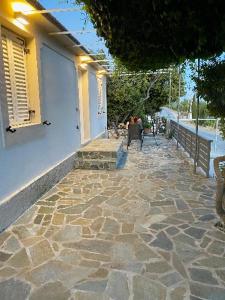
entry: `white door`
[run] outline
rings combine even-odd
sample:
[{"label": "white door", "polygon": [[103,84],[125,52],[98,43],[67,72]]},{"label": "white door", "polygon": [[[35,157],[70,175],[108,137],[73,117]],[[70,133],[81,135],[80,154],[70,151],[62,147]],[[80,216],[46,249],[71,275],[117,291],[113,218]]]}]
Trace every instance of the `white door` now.
[{"label": "white door", "polygon": [[90,139],[90,119],[89,102],[89,98],[88,79],[88,75],[87,71],[85,71],[78,69],[78,75],[79,95],[79,100],[80,116],[80,120],[81,140],[81,144],[83,144],[89,141]]}]

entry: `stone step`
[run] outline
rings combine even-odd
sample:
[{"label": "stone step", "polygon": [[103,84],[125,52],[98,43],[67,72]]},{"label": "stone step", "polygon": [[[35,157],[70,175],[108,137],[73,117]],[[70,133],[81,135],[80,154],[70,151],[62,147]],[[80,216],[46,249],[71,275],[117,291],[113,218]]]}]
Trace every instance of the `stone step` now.
[{"label": "stone step", "polygon": [[79,152],[78,150],[78,157],[82,159],[97,159],[95,160],[102,159],[116,159],[117,157],[117,152],[109,151],[84,151],[80,150]]},{"label": "stone step", "polygon": [[78,163],[77,167],[81,169],[89,169],[98,170],[102,170],[106,169],[107,170],[112,170],[117,168],[117,161],[115,160],[107,160],[99,159],[101,160],[95,159],[82,159],[84,160],[79,160]]},{"label": "stone step", "polygon": [[98,139],[93,141],[78,151],[78,160],[76,166],[77,168],[86,169],[105,169],[109,170],[112,169],[116,169],[119,165],[120,160],[123,155],[123,146],[121,140],[102,139]]}]

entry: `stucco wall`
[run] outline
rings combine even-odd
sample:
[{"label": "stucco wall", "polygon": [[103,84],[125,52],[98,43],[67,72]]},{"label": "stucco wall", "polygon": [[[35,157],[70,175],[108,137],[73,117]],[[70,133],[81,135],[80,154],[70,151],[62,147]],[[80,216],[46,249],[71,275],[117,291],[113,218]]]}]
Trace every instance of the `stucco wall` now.
[{"label": "stucco wall", "polygon": [[[10,22],[14,22],[12,11],[8,9],[9,2],[0,3],[0,9],[2,13],[0,17],[0,24],[14,31],[28,40],[31,53],[30,61],[27,67],[29,70],[29,88],[32,93],[31,101],[35,101],[40,98],[41,119],[36,125],[18,128],[15,134],[6,133],[6,114],[1,112],[2,107],[7,110],[6,100],[2,92],[4,83],[3,76],[3,68],[0,68],[0,132],[3,133],[0,137],[0,204],[7,200],[41,176],[69,157],[81,146],[79,98],[77,67],[78,60],[74,55],[74,49],[64,45],[60,38],[52,37],[48,34],[52,29],[52,24],[43,19],[40,24],[36,23],[39,18],[35,21],[31,21],[27,28],[17,28]],[[97,86],[95,81],[90,78],[90,71],[97,72],[94,68],[88,67],[83,94],[87,94],[88,102],[84,105],[89,105],[89,113],[88,122],[90,122],[91,134],[91,139],[95,138],[105,131],[106,123],[106,114],[103,116],[97,116]],[[41,124],[45,119],[52,123],[49,127]],[[49,26],[48,30],[45,26]]]},{"label": "stucco wall", "polygon": [[[105,108],[104,113],[98,114],[98,103],[97,96],[98,98],[97,85],[96,74],[92,68],[89,68],[89,89],[90,93],[89,97],[90,105],[90,109],[91,115],[90,113],[91,131],[91,138],[98,136],[104,132],[106,128],[107,124],[107,120],[106,107]],[[105,84],[105,79],[104,81],[104,86]]]},{"label": "stucco wall", "polygon": [[32,136],[27,137],[23,143],[16,144],[9,147],[3,147],[1,139],[0,143],[0,199],[2,200],[6,197],[15,192],[34,179],[44,173],[69,156],[80,146],[80,134],[76,127],[79,122],[79,116],[76,110],[78,100],[78,96],[76,84],[77,80],[73,61],[70,60],[44,45],[41,50],[41,68],[42,112],[43,120],[49,120],[53,125],[47,126],[40,125],[35,128],[27,128],[24,132],[24,138],[29,129],[33,132]]}]

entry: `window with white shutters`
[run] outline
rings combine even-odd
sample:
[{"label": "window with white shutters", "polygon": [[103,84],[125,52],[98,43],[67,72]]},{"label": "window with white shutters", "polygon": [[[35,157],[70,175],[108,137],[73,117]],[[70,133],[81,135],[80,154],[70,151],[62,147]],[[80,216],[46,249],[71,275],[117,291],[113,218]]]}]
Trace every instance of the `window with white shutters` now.
[{"label": "window with white shutters", "polygon": [[102,77],[98,76],[97,75],[97,80],[98,96],[98,113],[102,113],[103,111],[103,107],[104,105],[103,100],[104,102],[103,95],[103,86]]},{"label": "window with white shutters", "polygon": [[29,108],[28,93],[27,89],[26,66],[26,60],[25,41],[18,36],[8,31],[3,29],[2,32],[2,42],[3,62],[5,79],[6,91],[7,102],[8,108],[9,122],[10,126],[22,126],[25,124],[30,123]]}]

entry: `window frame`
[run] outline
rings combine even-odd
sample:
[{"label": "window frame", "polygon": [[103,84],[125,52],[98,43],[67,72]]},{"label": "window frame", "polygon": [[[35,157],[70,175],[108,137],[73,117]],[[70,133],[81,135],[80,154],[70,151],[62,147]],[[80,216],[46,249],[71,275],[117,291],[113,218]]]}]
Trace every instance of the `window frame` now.
[{"label": "window frame", "polygon": [[[6,51],[2,50],[3,69],[4,77],[4,82],[6,93],[6,97],[7,107],[9,122],[9,126],[16,128],[27,126],[31,125],[31,111],[29,99],[29,94],[27,74],[26,47],[26,41],[21,36],[6,29],[2,27],[1,34],[1,42],[3,48],[3,40],[5,40],[5,45]],[[6,79],[6,64],[8,68],[8,74],[9,80]],[[7,90],[11,96],[11,102],[9,99]],[[9,108],[10,104],[12,107],[12,112],[10,112]],[[19,82],[17,81],[24,82],[18,87]],[[4,52],[7,60],[5,63],[4,56]],[[22,120],[22,116],[27,119]],[[21,55],[22,50],[25,52]],[[23,80],[21,79],[23,76]]]},{"label": "window frame", "polygon": [[41,68],[40,53],[42,45],[42,42],[39,36],[34,35],[32,32],[23,31],[15,26],[9,26],[3,22],[4,23],[0,23],[0,65],[3,66],[3,56],[1,36],[2,29],[8,30],[26,41],[26,48],[28,52],[26,56],[27,68],[27,74],[28,96],[30,105],[31,113],[31,122],[24,123],[20,126],[10,126],[9,119],[6,90],[5,85],[5,77],[4,73],[3,68],[0,68],[0,140],[0,145],[2,139],[2,146],[6,148],[23,143],[30,141],[34,136],[38,138],[39,137],[44,135],[42,123],[42,107],[41,94]]},{"label": "window frame", "polygon": [[98,115],[101,115],[104,111],[104,91],[103,76],[101,75],[96,74],[97,88],[97,107]]}]

